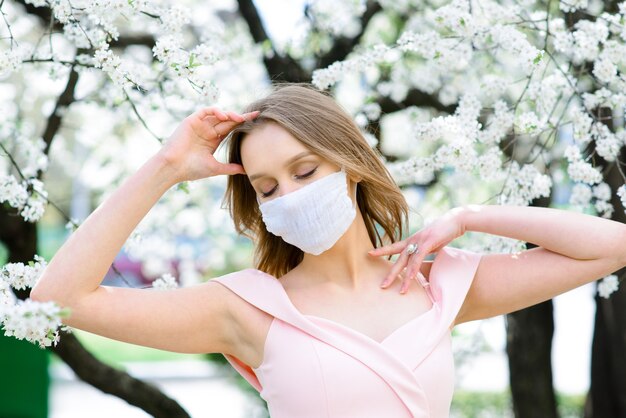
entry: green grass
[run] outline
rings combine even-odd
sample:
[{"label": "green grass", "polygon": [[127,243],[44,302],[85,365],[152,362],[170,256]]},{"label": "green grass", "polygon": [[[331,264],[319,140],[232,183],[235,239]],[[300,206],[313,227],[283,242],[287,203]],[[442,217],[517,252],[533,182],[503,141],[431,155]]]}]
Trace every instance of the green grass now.
[{"label": "green grass", "polygon": [[[500,392],[484,392],[460,390],[456,390],[453,397],[451,408],[451,417],[460,418],[481,418],[491,417],[506,418],[513,417],[511,396],[508,390]],[[585,394],[578,394],[574,395],[561,393],[557,392],[557,407],[561,418],[578,418],[583,416],[583,408],[585,400]]]},{"label": "green grass", "polygon": [[[117,341],[94,334],[79,330],[72,331],[85,347],[89,351],[97,358],[104,363],[120,368],[124,362],[141,361],[163,361],[186,360],[206,360],[207,356],[200,354],[183,354],[160,350]],[[53,356],[52,362],[62,362],[59,358]]]}]

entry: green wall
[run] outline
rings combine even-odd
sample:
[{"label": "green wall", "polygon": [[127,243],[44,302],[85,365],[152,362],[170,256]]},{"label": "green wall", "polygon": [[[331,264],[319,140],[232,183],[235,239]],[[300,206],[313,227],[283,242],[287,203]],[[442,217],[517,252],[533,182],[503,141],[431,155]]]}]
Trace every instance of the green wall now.
[{"label": "green wall", "polygon": [[0,418],[46,418],[48,414],[48,400],[49,378],[48,371],[49,353],[31,343],[10,337],[6,337],[0,331]]}]

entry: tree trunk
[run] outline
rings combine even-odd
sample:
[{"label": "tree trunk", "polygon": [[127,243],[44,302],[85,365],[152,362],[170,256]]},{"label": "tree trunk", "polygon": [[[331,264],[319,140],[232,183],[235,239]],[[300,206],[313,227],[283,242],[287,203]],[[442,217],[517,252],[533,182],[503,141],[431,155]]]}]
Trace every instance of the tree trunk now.
[{"label": "tree trunk", "polygon": [[[551,360],[552,340],[554,331],[553,308],[552,300],[548,300],[539,304],[507,314],[505,318],[507,338],[506,349],[509,367],[509,381],[515,418],[558,418],[556,396],[554,391]],[[529,206],[550,207],[551,197],[535,199]],[[514,157],[512,147],[506,147],[507,143],[503,143],[505,154]],[[531,243],[526,243],[527,250],[537,246]]]},{"label": "tree trunk", "polygon": [[[585,406],[584,418],[626,418],[626,294],[625,283],[626,269],[621,269],[615,273],[621,281],[620,288],[607,299],[600,297],[596,294],[596,312],[592,347],[591,370],[591,383]],[[605,175],[605,180],[611,188],[613,192],[625,182],[614,163]],[[611,202],[615,209],[611,219],[622,223],[626,222],[626,215],[622,204],[614,192]],[[622,161],[626,161],[626,151],[623,147],[618,158]]]},{"label": "tree trunk", "polygon": [[558,417],[556,400],[553,388],[551,360],[552,339],[554,328],[552,299],[538,304],[506,315],[507,342],[506,349],[508,357],[510,376],[510,384],[513,403],[514,414],[516,418],[538,417],[547,418]]}]

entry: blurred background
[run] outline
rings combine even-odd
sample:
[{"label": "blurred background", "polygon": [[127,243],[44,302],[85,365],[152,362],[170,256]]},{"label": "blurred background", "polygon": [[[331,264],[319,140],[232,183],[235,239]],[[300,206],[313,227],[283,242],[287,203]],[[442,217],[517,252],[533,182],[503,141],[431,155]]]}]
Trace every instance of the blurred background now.
[{"label": "blurred background", "polygon": [[[239,111],[249,102],[266,94],[272,81],[310,82],[331,92],[357,122],[370,145],[380,152],[410,204],[412,233],[453,206],[470,203],[531,205],[575,210],[624,222],[625,213],[618,189],[623,185],[625,80],[621,73],[626,64],[624,3],[608,1],[474,1],[242,0],[196,1],[0,0],[0,264],[32,261],[35,253],[49,261],[68,236],[118,186],[154,153],[182,119],[201,105]],[[621,287],[609,298],[599,296],[594,282],[538,305],[504,316],[459,325],[452,331],[457,378],[451,417],[626,417],[626,295]],[[76,330],[61,334],[60,345],[42,350],[30,342],[0,336],[0,418],[58,418],[119,416],[268,417],[266,406],[255,390],[219,354],[184,355],[135,346]],[[148,288],[155,279],[170,275],[183,287],[253,265],[250,241],[236,236],[229,214],[220,206],[225,184],[224,176],[179,184],[166,193],[127,240],[102,284]],[[533,245],[510,239],[469,232],[453,245],[481,252],[513,252]],[[19,206],[8,199],[12,179],[23,182],[29,201]],[[14,290],[19,299],[27,299],[28,290]]]}]

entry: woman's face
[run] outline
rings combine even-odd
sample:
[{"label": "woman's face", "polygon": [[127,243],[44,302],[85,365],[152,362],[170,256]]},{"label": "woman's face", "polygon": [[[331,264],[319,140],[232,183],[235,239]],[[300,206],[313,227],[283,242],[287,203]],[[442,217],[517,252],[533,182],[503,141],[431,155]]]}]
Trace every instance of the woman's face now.
[{"label": "woman's face", "polygon": [[312,152],[279,125],[272,122],[268,122],[246,135],[241,144],[241,152],[242,164],[255,191],[260,204],[291,192],[305,185],[334,172],[339,171],[340,167]]}]

